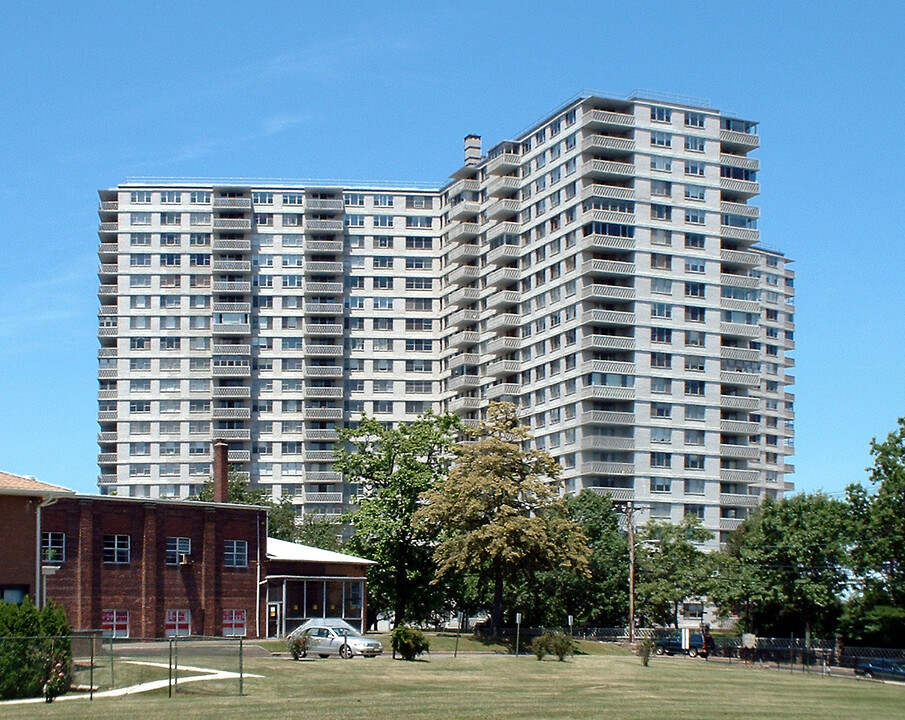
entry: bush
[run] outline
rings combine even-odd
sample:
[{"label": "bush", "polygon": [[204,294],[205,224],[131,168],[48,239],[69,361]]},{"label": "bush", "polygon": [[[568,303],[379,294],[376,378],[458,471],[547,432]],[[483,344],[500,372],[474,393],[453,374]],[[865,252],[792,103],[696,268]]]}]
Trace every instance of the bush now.
[{"label": "bush", "polygon": [[547,654],[554,654],[560,661],[564,661],[566,655],[574,655],[574,642],[571,636],[563,632],[559,631],[552,632],[548,631],[535,638],[531,645],[532,650],[539,661],[543,660]]},{"label": "bush", "polygon": [[400,624],[392,632],[391,639],[394,658],[398,652],[403,660],[412,661],[425,652],[429,652],[429,641],[420,630],[408,626],[404,624]]},{"label": "bush", "polygon": [[646,637],[640,645],[639,649],[639,653],[643,667],[648,667],[650,656],[654,648],[654,642],[652,638]]},{"label": "bush", "polygon": [[310,647],[310,636],[304,633],[294,638],[292,638],[286,643],[294,660],[299,660],[305,657]]},{"label": "bush", "polygon": [[45,608],[38,610],[27,597],[21,605],[10,604],[0,601],[0,699],[38,697],[45,693],[45,686],[50,682],[49,690],[56,696],[68,690],[71,682],[71,644],[69,636],[69,627],[62,609],[49,602]]}]

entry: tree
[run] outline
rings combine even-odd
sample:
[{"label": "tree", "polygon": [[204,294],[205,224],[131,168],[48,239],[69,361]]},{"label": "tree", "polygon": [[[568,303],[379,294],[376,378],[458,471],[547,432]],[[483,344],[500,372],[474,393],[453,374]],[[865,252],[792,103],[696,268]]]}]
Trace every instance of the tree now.
[{"label": "tree", "polygon": [[453,457],[451,450],[455,434],[461,430],[460,420],[452,415],[435,415],[428,412],[413,423],[390,428],[372,417],[363,417],[358,426],[340,431],[340,442],[335,445],[335,468],[345,473],[348,481],[363,486],[357,509],[346,514],[344,520],[354,526],[355,533],[345,544],[351,551],[377,562],[369,571],[369,593],[372,607],[377,610],[394,610],[394,627],[407,621],[424,621],[443,601],[441,589],[431,585],[436,568],[433,556],[435,528],[413,526],[413,519],[422,493],[431,489],[447,472]]},{"label": "tree", "polygon": [[641,614],[653,621],[665,624],[673,623],[678,627],[679,605],[690,597],[701,598],[706,595],[710,569],[708,557],[698,545],[712,538],[712,533],[703,527],[695,515],[687,515],[679,524],[652,521],[643,526],[637,535],[639,546],[637,557],[638,579],[636,587],[637,600]]},{"label": "tree", "polygon": [[825,631],[834,629],[841,605],[840,596],[847,583],[847,548],[851,534],[846,504],[820,493],[796,495],[778,502],[769,499],[730,536],[727,551],[732,563],[713,594],[724,613],[739,610],[743,603],[755,632],[810,632],[815,627]]},{"label": "tree", "polygon": [[295,525],[295,537],[294,542],[331,551],[340,552],[343,548],[339,538],[340,525],[316,513],[306,513]]},{"label": "tree", "polygon": [[491,632],[499,635],[504,611],[504,586],[524,574],[561,566],[586,574],[589,553],[586,539],[578,526],[566,516],[557,494],[559,466],[547,452],[523,449],[522,444],[529,436],[527,428],[519,422],[516,407],[510,403],[490,403],[486,420],[469,434],[476,440],[458,445],[457,459],[447,477],[438,486],[422,495],[423,505],[415,515],[416,525],[423,529],[439,528],[441,535],[434,554],[439,578],[474,571],[493,587]]}]

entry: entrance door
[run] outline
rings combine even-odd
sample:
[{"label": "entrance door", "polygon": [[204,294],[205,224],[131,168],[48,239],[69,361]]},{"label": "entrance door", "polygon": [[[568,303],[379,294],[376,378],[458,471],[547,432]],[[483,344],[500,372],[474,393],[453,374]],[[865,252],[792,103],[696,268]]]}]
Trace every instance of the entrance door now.
[{"label": "entrance door", "polygon": [[268,603],[268,637],[281,637],[283,633],[282,603]]}]

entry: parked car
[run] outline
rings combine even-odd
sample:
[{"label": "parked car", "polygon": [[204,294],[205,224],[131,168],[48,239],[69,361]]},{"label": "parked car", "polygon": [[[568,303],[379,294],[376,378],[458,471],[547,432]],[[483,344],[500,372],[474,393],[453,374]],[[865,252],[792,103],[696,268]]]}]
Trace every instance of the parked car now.
[{"label": "parked car", "polygon": [[855,675],[861,675],[867,678],[872,678],[905,681],[905,666],[902,662],[890,659],[866,659],[857,662],[854,669]]},{"label": "parked car", "polygon": [[682,645],[682,636],[679,634],[669,635],[655,639],[656,646],[655,651],[657,655],[672,655],[676,653],[686,654],[692,657],[700,656],[705,658],[712,652],[715,647],[714,639],[709,635],[691,633],[689,637],[689,646],[686,650]]},{"label": "parked car", "polygon": [[301,648],[297,655],[304,658],[309,654],[316,654],[322,658],[326,658],[333,654],[337,654],[344,659],[349,659],[356,655],[367,657],[375,657],[383,652],[382,644],[376,640],[370,639],[344,627],[324,625],[309,625],[297,632],[292,633],[287,640],[290,650],[296,643],[301,642]]}]

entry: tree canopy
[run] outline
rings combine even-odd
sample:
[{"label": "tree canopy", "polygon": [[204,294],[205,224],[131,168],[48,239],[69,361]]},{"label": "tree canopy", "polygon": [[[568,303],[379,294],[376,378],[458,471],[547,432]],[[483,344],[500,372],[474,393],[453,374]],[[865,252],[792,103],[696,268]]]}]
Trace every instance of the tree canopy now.
[{"label": "tree canopy", "polygon": [[471,572],[490,582],[493,588],[491,630],[496,634],[501,629],[504,607],[504,585],[522,574],[561,566],[586,574],[589,554],[585,537],[578,526],[567,517],[557,493],[560,467],[547,452],[523,449],[523,442],[529,437],[527,427],[519,422],[516,407],[510,403],[490,403],[486,420],[470,432],[473,441],[460,444],[457,449],[457,460],[445,479],[422,495],[423,505],[415,515],[416,525],[424,530],[440,529],[439,542],[433,554],[439,577]]}]

